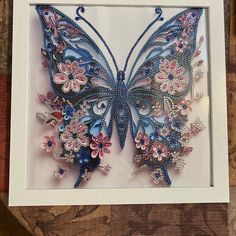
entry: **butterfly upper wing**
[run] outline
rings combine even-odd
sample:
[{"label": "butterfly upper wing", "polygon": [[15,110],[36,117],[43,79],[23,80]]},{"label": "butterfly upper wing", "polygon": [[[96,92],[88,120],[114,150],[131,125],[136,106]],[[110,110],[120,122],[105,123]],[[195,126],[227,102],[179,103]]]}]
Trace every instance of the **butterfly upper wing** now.
[{"label": "butterfly upper wing", "polygon": [[[48,66],[52,90],[59,96],[67,99],[74,104],[77,110],[80,106],[82,101],[86,100],[91,102],[92,106],[90,114],[87,118],[87,123],[89,120],[92,122],[91,131],[95,136],[103,128],[111,135],[111,128],[108,132],[108,128],[111,122],[110,109],[115,83],[112,72],[103,54],[99,48],[95,43],[82,28],[67,16],[58,10],[51,6],[36,6],[37,11],[42,25],[44,40],[44,49],[42,49],[42,53],[48,60]],[[101,102],[107,106],[100,109],[96,110]]]},{"label": "butterfly upper wing", "polygon": [[[192,86],[192,78],[193,80],[191,61],[196,48],[196,41],[198,24],[202,13],[202,9],[188,9],[178,14],[169,20],[156,30],[141,50],[133,66],[127,85],[129,92],[129,101],[132,105],[133,122],[132,126],[133,136],[135,137],[139,129],[140,128],[149,133],[153,132],[156,126],[165,122],[164,116],[161,113],[159,117],[153,117],[153,111],[155,106],[159,106],[163,109],[166,102],[173,101],[177,101],[189,94]],[[143,109],[142,109],[138,106],[143,106]]]}]

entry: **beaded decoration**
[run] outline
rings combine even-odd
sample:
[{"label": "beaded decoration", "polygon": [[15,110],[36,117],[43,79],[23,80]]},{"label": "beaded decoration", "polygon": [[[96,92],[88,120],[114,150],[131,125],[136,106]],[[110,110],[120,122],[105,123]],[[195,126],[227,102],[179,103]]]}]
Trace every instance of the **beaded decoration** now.
[{"label": "beaded decoration", "polygon": [[[124,149],[128,128],[130,127],[136,150],[133,158],[138,167],[132,174],[136,175],[144,168],[149,168],[154,184],[164,183],[168,186],[172,184],[168,174],[168,168],[174,165],[179,172],[185,165],[184,156],[192,152],[193,148],[188,146],[192,137],[201,131],[204,127],[199,118],[189,124],[188,116],[192,109],[192,103],[200,101],[202,94],[194,94],[194,84],[204,76],[201,67],[203,61],[198,59],[201,53],[200,48],[204,39],[202,36],[197,46],[197,37],[198,25],[203,9],[188,9],[178,14],[160,26],[157,22],[163,21],[162,9],[158,8],[155,9],[156,18],[151,22],[137,40],[128,54],[123,71],[118,68],[115,58],[104,39],[91,23],[86,20],[82,15],[85,11],[84,7],[78,7],[75,19],[77,23],[52,6],[44,6],[38,5],[36,7],[42,26],[44,41],[44,47],[41,51],[46,60],[43,65],[48,68],[52,91],[45,95],[39,95],[39,100],[47,106],[49,112],[36,114],[42,123],[54,129],[55,136],[44,136],[41,149],[51,153],[60,162],[54,173],[55,178],[61,179],[69,170],[69,165],[75,165],[78,169],[78,180],[74,186],[78,187],[82,180],[86,181],[91,178],[91,172],[99,167],[106,174],[112,169],[109,165],[101,166],[105,153],[110,153],[113,120],[115,123],[121,148]],[[80,26],[81,20],[94,31],[109,53],[116,69],[116,75],[112,71],[105,56],[96,44]],[[142,48],[131,68],[130,75],[126,74],[130,58],[137,45],[151,27],[157,28]]]}]

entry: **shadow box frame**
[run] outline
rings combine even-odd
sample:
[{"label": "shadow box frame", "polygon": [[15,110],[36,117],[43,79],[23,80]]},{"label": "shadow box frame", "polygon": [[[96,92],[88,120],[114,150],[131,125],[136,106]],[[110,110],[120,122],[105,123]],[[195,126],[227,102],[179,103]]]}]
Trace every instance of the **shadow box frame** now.
[{"label": "shadow box frame", "polygon": [[[228,157],[227,126],[226,85],[225,54],[224,19],[223,0],[180,0],[176,1],[168,0],[140,0],[138,1],[132,0],[24,0],[14,0],[13,46],[12,96],[11,119],[10,162],[9,206],[52,205],[87,205],[100,204],[104,205],[109,204],[153,204],[176,203],[192,203],[229,202]],[[27,189],[26,183],[27,175],[27,133],[28,91],[28,69],[29,54],[28,50],[29,38],[29,7],[36,4],[47,5],[60,5],[113,6],[135,6],[142,7],[147,6],[152,7],[156,6],[167,7],[194,7],[205,8],[208,14],[209,74],[210,93],[209,94],[211,103],[210,107],[211,141],[212,164],[211,167],[212,186],[206,187],[152,188],[120,188],[96,189]]]}]

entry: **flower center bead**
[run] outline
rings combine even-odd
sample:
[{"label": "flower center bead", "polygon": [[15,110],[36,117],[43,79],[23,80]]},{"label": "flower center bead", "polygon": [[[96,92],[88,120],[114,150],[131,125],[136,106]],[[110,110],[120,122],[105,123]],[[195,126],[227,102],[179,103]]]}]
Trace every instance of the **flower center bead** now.
[{"label": "flower center bead", "polygon": [[183,44],[180,44],[179,47],[181,50],[183,48]]},{"label": "flower center bead", "polygon": [[160,173],[155,173],[155,176],[158,180],[161,176]]},{"label": "flower center bead", "polygon": [[177,128],[181,127],[180,126],[180,122],[178,121],[176,121],[174,126]]},{"label": "flower center bead", "polygon": [[59,170],[59,174],[63,175],[65,171],[64,169],[60,168]]},{"label": "flower center bead", "polygon": [[52,142],[51,141],[47,141],[49,142],[47,143],[50,148],[52,146]]},{"label": "flower center bead", "polygon": [[144,139],[141,139],[140,142],[141,146],[142,145],[145,143]]},{"label": "flower center bead", "polygon": [[72,74],[69,74],[68,78],[69,80],[73,80],[74,78]]},{"label": "flower center bead", "polygon": [[101,143],[99,145],[100,150],[101,149],[105,146]]},{"label": "flower center bead", "polygon": [[182,107],[183,109],[187,109],[187,105],[183,105]]},{"label": "flower center bead", "polygon": [[73,139],[77,139],[77,137],[78,137],[76,133],[73,133],[72,135]]},{"label": "flower center bead", "polygon": [[173,80],[174,78],[175,77],[171,74],[169,74],[168,77],[169,80]]},{"label": "flower center bead", "polygon": [[159,155],[162,154],[162,152],[159,148],[157,152]]}]

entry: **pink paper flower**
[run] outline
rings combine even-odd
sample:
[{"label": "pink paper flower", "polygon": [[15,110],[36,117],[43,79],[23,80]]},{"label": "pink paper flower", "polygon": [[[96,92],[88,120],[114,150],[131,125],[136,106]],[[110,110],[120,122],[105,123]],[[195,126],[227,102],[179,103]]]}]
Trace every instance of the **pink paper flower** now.
[{"label": "pink paper flower", "polygon": [[182,22],[182,26],[187,34],[188,33],[189,33],[193,31],[193,26],[194,22],[191,18],[186,15],[183,16],[178,19]]},{"label": "pink paper flower", "polygon": [[195,71],[194,76],[195,79],[198,80],[202,79],[204,76],[204,72],[200,70],[202,69],[197,69],[199,70]]},{"label": "pink paper flower", "polygon": [[192,135],[196,135],[197,134],[205,128],[201,121],[198,120],[190,124],[190,131]]},{"label": "pink paper flower", "polygon": [[190,113],[192,110],[191,106],[191,102],[192,101],[183,99],[177,106],[178,110],[180,111],[182,115],[187,115],[189,111]]},{"label": "pink paper flower", "polygon": [[66,45],[63,41],[59,43],[56,48],[56,52],[62,54],[63,54],[64,51],[66,47]]},{"label": "pink paper flower", "polygon": [[47,102],[48,103],[52,102],[55,98],[55,94],[54,96],[53,92],[49,91],[46,95],[40,94],[38,94],[39,100],[44,103]]},{"label": "pink paper flower", "polygon": [[82,147],[86,147],[89,145],[89,141],[87,136],[86,136],[88,128],[87,127],[85,124],[74,122],[76,121],[72,121],[68,126],[66,126],[65,132],[60,135],[60,140],[64,143],[64,147],[67,151],[71,151],[78,152],[80,149],[82,145]]},{"label": "pink paper flower", "polygon": [[177,52],[182,53],[183,53],[183,52],[186,47],[186,42],[182,40],[181,40],[177,42],[176,43],[176,47],[175,48]]},{"label": "pink paper flower", "polygon": [[84,103],[80,105],[81,110],[85,113],[91,108],[91,107],[87,101],[86,100],[83,102]]},{"label": "pink paper flower", "polygon": [[152,154],[153,158],[155,158],[159,160],[157,161],[161,161],[169,155],[169,152],[166,146],[166,145],[163,144],[156,141],[155,141],[152,147]]},{"label": "pink paper flower", "polygon": [[196,24],[198,13],[195,11],[191,11],[193,12],[190,12],[186,14],[185,14],[178,19],[182,22],[182,27],[184,28],[187,33],[191,33],[194,29],[194,25]]},{"label": "pink paper flower", "polygon": [[183,147],[183,149],[181,151],[180,155],[182,156],[190,154],[193,150],[193,148],[191,147]]},{"label": "pink paper flower", "polygon": [[186,72],[184,68],[179,66],[177,60],[172,60],[170,61],[166,59],[161,62],[159,71],[155,76],[155,81],[160,84],[160,89],[162,92],[166,92],[172,95],[176,94],[176,92],[180,92],[184,91],[188,81],[188,79],[186,76]]},{"label": "pink paper flower", "polygon": [[139,132],[135,139],[136,146],[138,149],[141,148],[141,150],[146,150],[146,149],[150,142],[149,139],[148,135],[142,132]]},{"label": "pink paper flower", "polygon": [[189,131],[182,133],[181,137],[181,141],[184,145],[190,142],[190,141],[192,137],[192,133]]},{"label": "pink paper flower", "polygon": [[48,152],[48,153],[53,151],[54,150],[56,146],[55,137],[53,136],[45,136],[43,139],[43,141],[41,145],[41,148],[47,152]]},{"label": "pink paper flower", "polygon": [[101,160],[104,156],[104,153],[110,153],[109,147],[111,147],[112,143],[110,142],[108,137],[102,134],[104,133],[100,132],[97,137],[94,137],[93,135],[92,140],[93,141],[90,145],[90,148],[93,150],[91,156],[93,157],[91,158],[96,158],[98,155]]},{"label": "pink paper flower", "polygon": [[159,132],[158,130],[159,135],[161,135],[163,137],[167,137],[169,135],[170,131],[168,127],[164,126],[163,128],[160,128]]},{"label": "pink paper flower", "polygon": [[43,14],[42,14],[44,21],[47,26],[48,29],[53,29],[53,31],[56,27],[57,29],[58,23],[60,18],[59,15],[48,9],[44,9],[46,10],[43,10]]},{"label": "pink paper flower", "polygon": [[73,61],[73,62],[68,61],[65,63],[59,63],[58,66],[60,73],[56,73],[53,77],[53,79],[54,83],[59,84],[63,84],[62,89],[64,93],[67,93],[71,91],[71,90],[76,93],[80,91],[81,89],[81,85],[86,85],[88,81],[87,77],[83,74],[85,74],[85,69],[79,66],[79,64],[77,61]]},{"label": "pink paper flower", "polygon": [[56,169],[53,174],[55,178],[59,179],[59,180],[63,179],[66,173],[70,171],[69,170],[68,168],[61,165],[58,165]]}]

